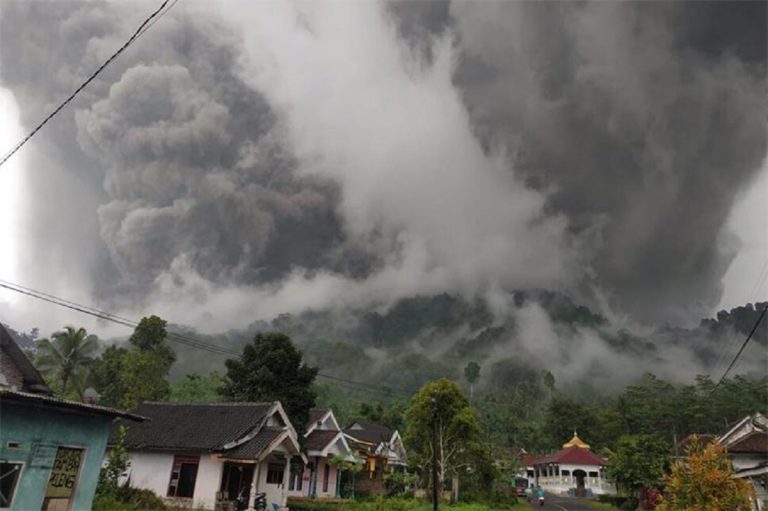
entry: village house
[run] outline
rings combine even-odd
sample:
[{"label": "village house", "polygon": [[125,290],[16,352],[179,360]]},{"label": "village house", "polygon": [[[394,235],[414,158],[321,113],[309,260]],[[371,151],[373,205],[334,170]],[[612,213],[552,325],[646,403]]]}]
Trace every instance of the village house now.
[{"label": "village house", "polygon": [[726,449],[732,461],[734,468],[734,477],[744,479],[751,484],[755,492],[755,507],[760,511],[768,509],[768,418],[759,413],[745,417],[729,428],[719,436],[718,440]]},{"label": "village house", "polygon": [[701,444],[707,444],[713,442],[719,442],[726,450],[732,462],[734,471],[734,477],[744,479],[752,485],[755,495],[753,506],[755,510],[762,511],[768,510],[768,419],[761,412],[747,416],[729,425],[719,435],[707,434],[689,435],[681,440],[675,447],[675,455],[677,459],[684,458],[686,453],[694,438]]},{"label": "village house", "polygon": [[[171,403],[147,402],[138,407],[137,413],[150,418],[148,422],[128,426],[124,444],[129,454],[129,468],[124,478],[131,487],[148,489],[167,500],[188,507],[227,510],[234,509],[234,504],[238,497],[248,500],[248,508],[253,509],[256,498],[265,498],[268,510],[285,510],[291,475],[303,471],[306,460],[299,447],[295,430],[279,402],[256,403]],[[119,435],[115,427],[110,441],[116,442]]]},{"label": "village house", "polygon": [[341,471],[338,463],[334,463],[335,460],[342,459],[350,462],[355,460],[352,450],[334,415],[332,410],[311,410],[310,415],[310,421],[305,434],[306,452],[309,462],[305,471],[304,476],[307,483],[303,492],[301,486],[291,488],[291,495],[297,495],[318,498],[341,497]]},{"label": "village house", "polygon": [[603,494],[616,492],[615,486],[605,478],[605,469],[609,463],[606,459],[592,452],[589,446],[574,433],[573,438],[563,445],[562,450],[550,455],[523,455],[523,462],[528,480],[550,492],[560,494],[573,494],[577,496],[583,496]]},{"label": "village house", "polygon": [[288,495],[298,497],[325,498],[335,498],[341,496],[342,484],[342,472],[338,464],[333,461],[340,459],[350,462],[355,460],[353,453],[331,409],[316,409],[310,411],[310,419],[305,435],[305,452],[309,463],[301,470],[297,469],[291,476]]},{"label": "village house", "polygon": [[142,417],[106,407],[56,398],[42,377],[4,327],[0,326],[0,510],[25,511],[31,510],[60,511],[90,509],[94,495],[112,421],[118,416],[131,421],[142,421]]},{"label": "village house", "polygon": [[361,494],[380,495],[386,493],[386,475],[394,471],[404,470],[406,465],[406,451],[399,432],[381,425],[360,421],[356,421],[343,430],[351,448],[363,459],[363,470],[356,476],[355,485],[355,491]]}]

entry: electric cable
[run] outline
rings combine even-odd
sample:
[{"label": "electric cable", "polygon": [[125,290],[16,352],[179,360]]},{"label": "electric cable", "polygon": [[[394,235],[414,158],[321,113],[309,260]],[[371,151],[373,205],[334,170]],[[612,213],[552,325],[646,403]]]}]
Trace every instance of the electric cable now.
[{"label": "electric cable", "polygon": [[164,0],[160,6],[146,18],[125,43],[104,62],[73,92],[10,150],[0,160],[0,168],[7,161],[55,116],[64,108],[112,62],[143,34],[179,0],[175,0],[168,6],[170,0]]}]

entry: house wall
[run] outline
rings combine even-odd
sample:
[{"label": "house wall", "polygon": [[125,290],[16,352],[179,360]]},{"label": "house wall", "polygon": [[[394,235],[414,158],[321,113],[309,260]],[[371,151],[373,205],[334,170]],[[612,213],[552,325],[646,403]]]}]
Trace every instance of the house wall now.
[{"label": "house wall", "polygon": [[130,451],[129,456],[130,465],[129,472],[130,486],[136,488],[149,489],[159,496],[164,498],[167,494],[169,481],[173,464],[174,455],[167,453],[153,453]]},{"label": "house wall", "polygon": [[223,468],[223,463],[213,459],[209,456],[201,455],[193,499],[195,507],[202,507],[208,509],[213,509],[215,504],[215,497],[220,488]]},{"label": "house wall", "polygon": [[[585,489],[591,490],[594,495],[603,494],[611,494],[616,493],[615,486],[608,481],[600,477],[589,477],[589,472],[596,472],[600,474],[599,467],[592,465],[585,465],[563,464],[560,467],[560,475],[546,476],[540,476],[538,482],[544,489],[556,493],[565,494],[571,489],[576,487],[576,479],[573,475],[574,470],[583,470],[587,475],[584,479]],[[569,471],[571,475],[565,476],[561,475],[563,470]]]},{"label": "house wall", "polygon": [[267,508],[271,510],[275,505],[280,506],[282,494],[282,485],[267,483],[267,476],[269,461],[265,459],[259,466],[257,470],[258,483],[256,486],[256,492],[262,492],[266,494]]},{"label": "house wall", "polygon": [[[155,453],[130,451],[130,465],[129,474],[131,487],[149,489],[162,498],[166,498],[174,457],[174,453]],[[195,485],[194,494],[192,501],[195,508],[213,509],[216,495],[220,487],[223,468],[223,464],[206,454],[201,454]]]},{"label": "house wall", "polygon": [[[111,420],[108,416],[91,415],[55,410],[44,407],[4,402],[0,410],[0,458],[9,462],[19,462],[23,464],[12,505],[12,511],[41,510],[45,493],[59,446],[83,448],[84,452],[79,475],[74,492],[72,510],[90,510],[106,446]],[[20,443],[17,448],[8,448],[8,441]]]}]

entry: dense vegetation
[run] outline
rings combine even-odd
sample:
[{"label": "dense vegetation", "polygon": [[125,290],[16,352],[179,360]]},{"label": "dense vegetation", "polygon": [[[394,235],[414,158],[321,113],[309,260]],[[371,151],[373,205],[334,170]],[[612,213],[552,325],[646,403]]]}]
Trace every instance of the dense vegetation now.
[{"label": "dense vegetation", "polygon": [[[23,344],[58,395],[80,400],[86,387],[93,387],[100,395],[100,404],[130,409],[143,400],[208,401],[232,399],[282,399],[300,424],[306,420],[306,410],[313,405],[333,408],[342,425],[356,418],[381,423],[406,433],[417,473],[430,462],[419,454],[429,416],[426,396],[434,392],[446,394],[446,426],[465,432],[464,460],[442,460],[445,479],[462,467],[471,467],[462,486],[465,495],[489,495],[511,476],[492,467],[492,454],[497,447],[516,447],[539,453],[556,451],[576,430],[598,452],[612,459],[612,476],[626,494],[636,499],[647,489],[660,485],[676,441],[691,433],[718,433],[730,422],[768,407],[768,380],[764,373],[734,376],[718,384],[705,374],[685,383],[667,381],[650,373],[616,388],[596,388],[588,381],[559,382],[554,374],[559,367],[545,367],[515,353],[515,315],[498,319],[483,301],[468,302],[448,295],[402,300],[387,312],[344,313],[327,311],[281,316],[271,321],[254,323],[251,330],[266,333],[248,337],[241,331],[218,336],[200,336],[192,330],[169,326],[158,316],[144,317],[126,343],[105,343],[82,329],[68,326],[48,339],[38,339],[37,332],[11,334]],[[554,292],[515,296],[516,307],[534,300],[557,328],[575,332],[586,327],[597,333],[607,349],[639,357],[657,356],[661,345],[687,346],[692,357],[701,362],[722,358],[727,340],[750,330],[759,312],[751,305],[723,312],[690,330],[665,327],[643,338],[625,331],[612,331],[606,319]],[[226,348],[242,355],[216,364],[212,354],[169,343],[168,328]],[[762,347],[768,343],[765,325],[757,331],[753,342]],[[108,501],[121,496],[115,492],[101,496]],[[123,495],[124,500],[144,497]]]}]

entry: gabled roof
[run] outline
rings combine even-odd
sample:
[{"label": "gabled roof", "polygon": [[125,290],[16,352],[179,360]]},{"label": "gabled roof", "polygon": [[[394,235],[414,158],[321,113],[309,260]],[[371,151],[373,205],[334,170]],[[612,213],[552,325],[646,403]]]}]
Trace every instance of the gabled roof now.
[{"label": "gabled roof", "polygon": [[747,453],[762,454],[768,458],[768,433],[761,431],[753,431],[744,436],[727,447],[728,453]]},{"label": "gabled roof", "polygon": [[52,390],[48,387],[39,371],[34,366],[10,335],[10,334],[1,323],[0,326],[0,356],[7,355],[10,359],[12,363],[22,375],[23,381],[22,388],[16,389],[25,392],[38,394],[53,395]]},{"label": "gabled roof", "polygon": [[323,423],[330,419],[334,425],[329,429],[332,430],[339,431],[340,429],[337,421],[331,409],[310,409],[309,420],[304,436],[307,437]]},{"label": "gabled roof", "polygon": [[735,442],[743,436],[754,431],[768,431],[768,419],[763,415],[759,413],[747,416],[736,422],[728,426],[725,431],[720,434],[719,441],[726,447]]},{"label": "gabled roof", "polygon": [[604,466],[608,464],[608,461],[589,450],[581,447],[572,446],[549,456],[542,457],[536,460],[534,464],[544,464],[551,463]]},{"label": "gabled roof", "polygon": [[344,436],[341,431],[325,430],[315,430],[307,437],[306,448],[309,451],[322,451],[340,435]]},{"label": "gabled roof", "polygon": [[[235,443],[264,426],[268,417],[273,413],[277,403],[176,403],[144,402],[136,409],[136,413],[151,418],[146,423],[128,426],[125,441],[127,449],[141,450],[217,452],[236,447]],[[110,440],[115,441],[114,433]]]},{"label": "gabled roof", "polygon": [[376,445],[383,443],[387,443],[391,441],[394,435],[395,431],[385,426],[377,424],[360,421],[355,421],[344,429],[344,433],[356,440],[360,442]]},{"label": "gabled roof", "polygon": [[239,459],[257,459],[266,449],[283,435],[287,435],[287,431],[274,428],[264,428],[249,440],[231,449],[225,451],[226,458]]},{"label": "gabled roof", "polygon": [[330,409],[322,409],[316,408],[310,410],[309,417],[309,424],[315,424],[318,422],[323,420],[331,411]]}]

